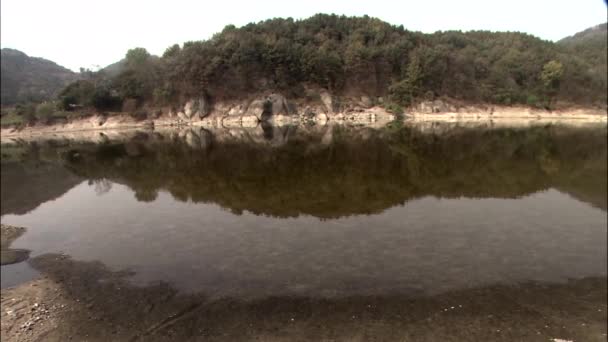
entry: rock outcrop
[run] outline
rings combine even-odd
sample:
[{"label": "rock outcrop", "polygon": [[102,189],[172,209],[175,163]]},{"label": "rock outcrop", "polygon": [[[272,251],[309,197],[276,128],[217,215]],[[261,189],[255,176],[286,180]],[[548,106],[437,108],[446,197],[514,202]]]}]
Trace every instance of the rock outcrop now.
[{"label": "rock outcrop", "polygon": [[422,113],[429,114],[435,113],[452,112],[456,112],[458,108],[444,101],[440,100],[435,100],[433,101],[424,101],[420,103],[417,107],[418,111]]},{"label": "rock outcrop", "polygon": [[205,95],[201,95],[198,99],[193,99],[189,101],[185,104],[183,112],[183,116],[187,119],[191,119],[196,116],[202,119],[210,114],[210,106],[209,101]]},{"label": "rock outcrop", "polygon": [[319,94],[322,101],[328,114],[331,114],[337,111],[337,102],[333,96],[327,91],[326,90],[322,90]]},{"label": "rock outcrop", "polygon": [[254,116],[261,120],[264,115],[265,111],[268,111],[269,102],[265,99],[256,99],[249,104],[245,113],[246,116]]}]

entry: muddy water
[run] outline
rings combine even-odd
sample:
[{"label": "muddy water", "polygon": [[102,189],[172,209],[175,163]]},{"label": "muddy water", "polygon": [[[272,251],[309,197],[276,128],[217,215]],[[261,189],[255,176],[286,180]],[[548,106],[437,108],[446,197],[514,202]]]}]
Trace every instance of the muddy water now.
[{"label": "muddy water", "polygon": [[[398,299],[387,307],[386,317],[406,307],[411,314],[426,312],[429,301],[455,297],[482,305],[491,302],[493,309],[511,305],[505,295],[524,298],[521,307],[546,313],[547,299],[565,307],[559,319],[565,322],[561,337],[578,336],[606,339],[600,323],[588,334],[565,328],[578,324],[577,318],[605,320],[607,251],[606,126],[571,127],[555,125],[511,128],[441,124],[410,126],[397,123],[378,129],[359,127],[262,127],[244,130],[135,131],[115,139],[102,136],[85,142],[61,139],[20,142],[2,147],[2,223],[26,227],[27,231],[11,244],[11,248],[29,250],[29,261],[2,266],[2,287],[13,286],[45,275],[67,277],[47,260],[100,265],[104,271],[88,270],[69,281],[82,283],[115,271],[134,292],[163,284],[182,296],[203,296],[212,303],[226,299],[250,304],[273,299],[279,307],[294,300],[321,301],[317,319],[336,314],[330,304]],[[335,326],[308,337],[329,338],[346,326],[338,320]],[[277,307],[256,306],[249,314],[272,314]],[[531,329],[511,336],[533,340],[537,334]],[[590,312],[567,312],[574,302]],[[264,329],[250,336],[269,336]],[[486,298],[494,292],[500,304]],[[508,327],[521,317],[503,322]],[[94,285],[87,295],[96,296]],[[375,320],[383,322],[381,310]]]}]

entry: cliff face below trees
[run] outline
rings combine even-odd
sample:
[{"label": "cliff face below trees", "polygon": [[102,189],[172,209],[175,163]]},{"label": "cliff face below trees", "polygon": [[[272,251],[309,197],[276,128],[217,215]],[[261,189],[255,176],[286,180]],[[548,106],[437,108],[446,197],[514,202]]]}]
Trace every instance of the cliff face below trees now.
[{"label": "cliff face below trees", "polygon": [[184,106],[145,107],[135,112],[114,112],[103,114],[94,114],[48,125],[38,124],[22,128],[11,127],[2,129],[2,135],[8,139],[21,136],[87,130],[102,130],[141,127],[177,126],[230,127],[255,127],[261,123],[280,126],[287,125],[314,124],[318,125],[335,124],[357,124],[380,127],[396,119],[419,121],[490,121],[504,120],[573,123],[580,122],[606,122],[608,117],[605,110],[594,108],[569,106],[551,111],[536,107],[472,104],[447,98],[419,102],[411,107],[404,113],[396,113],[386,106],[386,100],[381,97],[364,96],[354,97],[336,96],[323,89],[308,91],[305,98],[290,99],[277,92],[254,95],[242,100],[214,102],[204,95],[195,96],[184,102]]}]

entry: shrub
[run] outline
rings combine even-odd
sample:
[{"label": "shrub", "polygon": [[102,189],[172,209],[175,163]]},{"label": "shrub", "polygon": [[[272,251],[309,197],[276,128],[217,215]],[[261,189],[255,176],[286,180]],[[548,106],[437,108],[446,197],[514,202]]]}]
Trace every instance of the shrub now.
[{"label": "shrub", "polygon": [[56,111],[56,106],[52,103],[48,102],[44,102],[46,103],[39,104],[36,108],[35,116],[38,121],[45,124],[51,122],[53,117],[54,112]]},{"label": "shrub", "polygon": [[402,107],[398,104],[390,102],[384,105],[384,107],[387,111],[396,115],[399,116],[403,115],[404,111]]},{"label": "shrub", "polygon": [[128,98],[124,101],[123,102],[122,107],[122,111],[125,112],[135,112],[135,111],[137,108],[138,103],[137,99],[132,98]]}]

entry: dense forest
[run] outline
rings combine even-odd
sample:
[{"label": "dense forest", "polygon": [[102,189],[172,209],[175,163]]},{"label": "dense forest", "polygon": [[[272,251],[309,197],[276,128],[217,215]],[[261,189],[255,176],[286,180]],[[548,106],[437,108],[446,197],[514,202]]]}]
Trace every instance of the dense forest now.
[{"label": "dense forest", "polygon": [[276,91],[292,98],[303,98],[306,89],[325,89],[339,97],[358,96],[383,97],[384,103],[406,107],[423,99],[446,97],[469,102],[511,105],[518,104],[549,108],[558,103],[607,107],[606,24],[602,25],[555,43],[520,32],[450,31],[427,34],[409,31],[402,26],[395,26],[371,17],[353,17],[319,14],[305,20],[273,19],[240,27],[229,25],[208,40],[188,42],[168,47],[161,57],[152,56],[143,48],[129,49],[124,60],[98,72],[85,71],[82,78],[65,88],[58,99],[59,107],[65,110],[87,107],[103,111],[121,110],[132,111],[141,106],[163,106],[181,104],[189,98],[202,96],[214,100],[238,99],[253,93]]}]

